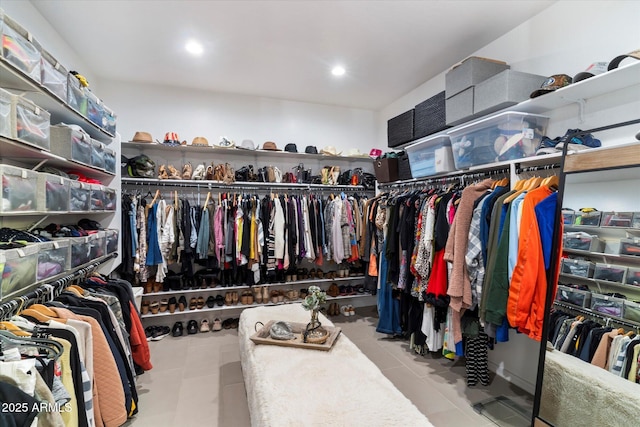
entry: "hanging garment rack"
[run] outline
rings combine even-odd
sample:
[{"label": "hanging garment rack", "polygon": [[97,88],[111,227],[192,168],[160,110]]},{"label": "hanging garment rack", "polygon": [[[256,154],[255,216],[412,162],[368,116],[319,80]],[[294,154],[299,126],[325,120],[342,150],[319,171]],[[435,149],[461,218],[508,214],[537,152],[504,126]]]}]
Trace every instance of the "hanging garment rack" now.
[{"label": "hanging garment rack", "polygon": [[432,177],[418,178],[400,182],[382,183],[378,184],[378,188],[381,190],[400,188],[414,187],[418,186],[422,187],[430,185],[444,185],[454,183],[459,183],[464,186],[466,182],[472,181],[485,178],[496,178],[510,175],[510,169],[508,167],[479,172],[467,172],[460,174],[451,175],[436,177]]},{"label": "hanging garment rack", "polygon": [[54,299],[57,296],[69,285],[78,279],[85,278],[106,262],[118,256],[118,253],[112,253],[101,258],[89,264],[51,282],[41,284],[36,288],[22,295],[0,304],[0,320],[7,320],[19,310],[27,307],[31,304],[30,300],[44,302]]},{"label": "hanging garment rack", "polygon": [[640,331],[640,323],[622,319],[617,317],[605,315],[586,308],[579,307],[569,304],[558,301],[554,301],[553,305],[557,307],[589,316],[594,319],[603,320],[608,323],[613,323],[631,328],[637,331]]},{"label": "hanging garment rack", "polygon": [[547,171],[551,171],[556,169],[560,169],[560,163],[554,163],[556,164],[538,165],[534,166],[522,167],[519,165],[517,165],[516,170],[516,174],[519,174],[528,172]]}]

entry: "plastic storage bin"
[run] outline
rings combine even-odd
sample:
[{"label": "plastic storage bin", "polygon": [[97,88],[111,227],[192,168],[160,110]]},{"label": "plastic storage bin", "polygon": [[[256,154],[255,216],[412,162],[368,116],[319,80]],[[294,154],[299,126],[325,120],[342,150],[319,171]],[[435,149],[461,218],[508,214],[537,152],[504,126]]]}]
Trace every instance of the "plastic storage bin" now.
[{"label": "plastic storage bin", "polygon": [[11,122],[12,110],[12,94],[0,88],[0,135],[8,138],[12,138],[12,126]]},{"label": "plastic storage bin", "polygon": [[105,168],[104,150],[104,146],[101,142],[91,139],[91,166],[95,168],[104,170]]},{"label": "plastic storage bin", "polygon": [[116,156],[115,151],[105,146],[103,147],[104,167],[104,171],[114,174],[116,173]]},{"label": "plastic storage bin", "polygon": [[70,268],[75,268],[88,263],[92,260],[90,253],[91,253],[90,236],[85,236],[81,237],[75,237],[69,239],[71,248],[70,253]]},{"label": "plastic storage bin", "polygon": [[624,301],[624,307],[623,318],[636,322],[640,322],[640,304],[630,301]]},{"label": "plastic storage bin", "polygon": [[562,259],[562,266],[561,270],[563,274],[568,274],[581,277],[588,278],[592,277],[594,270],[594,263],[586,260],[582,260],[567,258]]},{"label": "plastic storage bin", "polygon": [[90,211],[105,211],[105,195],[104,186],[97,184],[90,184],[91,193],[90,200]]},{"label": "plastic storage bin", "polygon": [[116,190],[112,189],[108,187],[103,187],[103,195],[104,211],[115,211],[117,206],[117,195]]},{"label": "plastic storage bin", "polygon": [[439,135],[426,138],[408,146],[405,149],[409,157],[409,161],[411,169],[411,175],[415,178],[424,177],[440,173],[443,173],[455,170],[455,168],[451,146],[450,138],[446,135]]},{"label": "plastic storage bin", "polygon": [[91,166],[92,152],[92,144],[90,136],[78,126],[60,124],[51,127],[51,152],[67,159],[89,166]]},{"label": "plastic storage bin", "polygon": [[1,179],[0,186],[2,197],[2,201],[0,205],[0,213],[15,212],[24,212],[35,211],[38,209],[37,202],[37,173],[29,170],[7,165],[0,164],[0,177]]},{"label": "plastic storage bin", "polygon": [[602,227],[619,227],[632,228],[633,212],[603,212],[602,215],[600,225]]},{"label": "plastic storage bin", "polygon": [[41,67],[41,84],[50,92],[63,101],[66,101],[67,93],[67,76],[68,72],[49,52],[42,50]]},{"label": "plastic storage bin", "polygon": [[81,114],[85,116],[87,115],[87,97],[85,89],[80,83],[78,79],[72,74],[68,72],[67,79],[67,102],[69,106],[70,106]]},{"label": "plastic storage bin", "polygon": [[118,251],[119,231],[115,229],[105,229],[106,245],[106,254],[110,254]]},{"label": "plastic storage bin", "polygon": [[91,185],[83,182],[77,181],[70,181],[69,204],[69,211],[76,212],[86,212],[90,211],[91,189]]},{"label": "plastic storage bin", "polygon": [[640,256],[640,239],[636,238],[629,238],[627,239],[621,239],[620,244],[619,255],[635,256]]},{"label": "plastic storage bin", "polygon": [[28,31],[0,10],[0,28],[2,32],[2,55],[3,59],[18,69],[35,82],[40,83],[41,79],[41,48],[39,44]]},{"label": "plastic storage bin", "polygon": [[607,281],[620,283],[624,283],[624,278],[626,273],[627,267],[617,265],[613,265],[601,263],[596,263],[593,278],[597,280],[603,280]]},{"label": "plastic storage bin", "polygon": [[633,286],[637,286],[640,287],[640,268],[630,267],[629,267],[627,271],[627,275],[625,279],[625,284]]},{"label": "plastic storage bin", "polygon": [[568,286],[558,285],[556,296],[556,300],[568,303],[582,307],[590,307],[591,299],[591,292],[589,291],[582,290],[569,287]]},{"label": "plastic storage bin", "polygon": [[575,211],[568,209],[562,209],[563,224],[568,225],[573,225],[575,217]]},{"label": "plastic storage bin", "polygon": [[36,277],[37,281],[42,281],[59,274],[70,268],[70,245],[68,240],[64,239],[55,240],[55,241],[39,243],[38,262]]},{"label": "plastic storage bin", "polygon": [[583,226],[598,227],[600,224],[601,216],[601,212],[597,211],[587,212],[576,211],[574,218],[574,225],[579,226]]},{"label": "plastic storage bin", "polygon": [[92,92],[89,90],[86,91],[87,99],[87,112],[86,116],[89,120],[95,124],[100,127],[104,127],[103,119],[104,117],[104,109],[102,105],[102,101]]},{"label": "plastic storage bin", "polygon": [[44,173],[37,173],[37,189],[38,211],[54,212],[64,212],[69,210],[69,179],[56,175]]},{"label": "plastic storage bin", "polygon": [[538,115],[516,112],[504,112],[499,114],[486,118],[449,130],[447,133],[451,138],[452,147],[455,165],[457,169],[464,169],[469,167],[498,161],[518,159],[535,155],[541,139],[545,135],[548,121],[548,117]]},{"label": "plastic storage bin", "polygon": [[4,250],[0,250],[0,265],[4,265],[0,282],[0,297],[4,298],[29,286],[36,282],[36,271],[38,255],[38,245],[29,245],[22,248]]},{"label": "plastic storage bin", "polygon": [[592,293],[591,298],[591,310],[610,316],[623,317],[625,300],[606,295]]},{"label": "plastic storage bin", "polygon": [[598,236],[589,234],[584,232],[567,232],[563,234],[563,248],[568,249],[596,252],[601,252],[604,246],[604,242],[598,238]]},{"label": "plastic storage bin", "polygon": [[115,113],[109,108],[103,104],[103,128],[108,132],[113,135],[115,135],[116,131],[117,117]]},{"label": "plastic storage bin", "polygon": [[640,228],[640,212],[634,212],[633,215],[631,228]]},{"label": "plastic storage bin", "polygon": [[90,235],[89,234],[90,256],[91,260],[93,260],[105,256],[106,252],[106,236],[104,231],[99,231],[95,233]]},{"label": "plastic storage bin", "polygon": [[14,95],[12,98],[12,117],[14,121],[12,125],[12,137],[26,143],[46,150],[50,150],[50,114],[46,111],[27,99]]}]

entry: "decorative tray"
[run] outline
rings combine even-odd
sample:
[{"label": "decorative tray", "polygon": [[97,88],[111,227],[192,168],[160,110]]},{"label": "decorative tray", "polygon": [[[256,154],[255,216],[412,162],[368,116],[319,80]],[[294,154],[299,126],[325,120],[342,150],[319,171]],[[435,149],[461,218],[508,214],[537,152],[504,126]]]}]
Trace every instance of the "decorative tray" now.
[{"label": "decorative tray", "polygon": [[307,325],[304,323],[286,322],[291,326],[294,338],[290,340],[281,340],[275,339],[270,336],[270,327],[277,321],[270,320],[249,338],[256,344],[262,344],[301,348],[326,351],[330,350],[334,343],[337,339],[341,332],[341,327],[322,326],[330,335],[323,344],[308,343],[303,342],[303,334]]}]

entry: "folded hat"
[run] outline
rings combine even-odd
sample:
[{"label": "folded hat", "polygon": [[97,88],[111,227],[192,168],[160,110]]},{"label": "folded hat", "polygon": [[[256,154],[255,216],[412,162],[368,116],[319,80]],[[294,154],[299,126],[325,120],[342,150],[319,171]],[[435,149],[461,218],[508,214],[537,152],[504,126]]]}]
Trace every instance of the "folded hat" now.
[{"label": "folded hat", "polygon": [[541,88],[531,93],[530,98],[534,98],[539,96],[556,90],[569,85],[572,83],[572,78],[565,74],[559,74],[550,76],[542,85]]},{"label": "folded hat", "polygon": [[608,63],[606,62],[594,62],[584,71],[579,73],[575,75],[573,79],[573,83],[575,83],[595,76],[606,72]]},{"label": "folded hat", "polygon": [[298,153],[296,144],[292,143],[288,143],[290,144],[286,144],[284,148],[284,151],[294,153]]},{"label": "folded hat", "polygon": [[248,139],[244,139],[240,144],[236,145],[236,148],[250,150],[256,150],[256,147],[253,141]]},{"label": "folded hat", "polygon": [[337,156],[341,154],[341,152],[337,152],[337,149],[333,146],[325,146],[320,152],[321,154],[328,155]]},{"label": "folded hat", "polygon": [[640,49],[639,49],[624,55],[620,55],[616,57],[610,62],[608,66],[608,70],[611,70],[617,68],[624,59],[629,58],[633,58],[639,60],[640,60]]},{"label": "folded hat", "polygon": [[219,143],[214,144],[215,149],[216,148],[234,148],[235,146],[235,142],[226,138],[225,136],[222,136],[218,142]]},{"label": "folded hat", "polygon": [[352,148],[351,150],[350,148],[344,156],[349,157],[367,157],[369,156],[361,152],[360,151],[358,148]]},{"label": "folded hat", "polygon": [[131,141],[132,142],[154,143],[153,139],[150,133],[146,132],[137,131]]},{"label": "folded hat", "polygon": [[277,151],[281,151],[281,150],[277,148],[277,146],[275,142],[267,141],[266,143],[265,141],[262,147],[262,150]]},{"label": "folded hat", "polygon": [[204,137],[201,137],[199,136],[194,138],[191,144],[193,146],[209,146],[208,140]]},{"label": "folded hat", "polygon": [[172,146],[177,146],[181,145],[180,140],[176,132],[167,132],[165,135],[163,143],[164,144]]},{"label": "folded hat", "polygon": [[312,145],[305,147],[305,153],[310,154],[318,154],[317,148],[314,146],[310,146]]}]

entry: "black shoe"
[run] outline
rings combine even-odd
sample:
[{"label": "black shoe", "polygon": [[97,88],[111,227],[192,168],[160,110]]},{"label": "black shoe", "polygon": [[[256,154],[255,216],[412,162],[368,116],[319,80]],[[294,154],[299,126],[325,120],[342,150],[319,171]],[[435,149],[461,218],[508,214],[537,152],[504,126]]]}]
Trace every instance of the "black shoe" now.
[{"label": "black shoe", "polygon": [[180,296],[178,300],[178,310],[180,311],[184,311],[188,306],[187,300],[186,299],[184,295],[182,296]]},{"label": "black shoe", "polygon": [[175,322],[172,329],[172,336],[175,337],[179,337],[183,335],[183,325],[181,321]]},{"label": "black shoe", "polygon": [[171,332],[170,328],[167,326],[156,326],[155,329],[153,336],[151,338],[152,341],[158,341],[165,337],[166,336]]},{"label": "black shoe", "polygon": [[215,296],[215,301],[218,307],[219,306],[223,306],[224,304],[224,299],[223,295],[219,294]]},{"label": "black shoe", "polygon": [[208,308],[213,308],[215,304],[215,298],[213,296],[209,296],[206,301],[206,304]]},{"label": "black shoe", "polygon": [[195,320],[190,320],[187,325],[187,333],[190,334],[197,334],[198,332],[198,322]]}]

